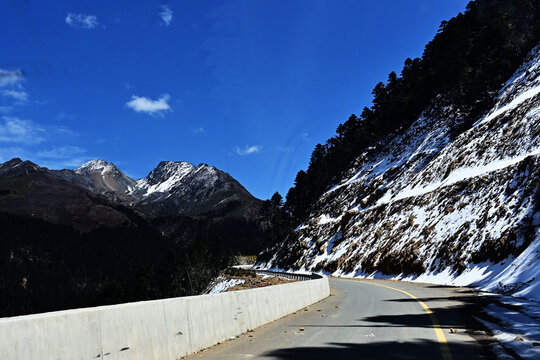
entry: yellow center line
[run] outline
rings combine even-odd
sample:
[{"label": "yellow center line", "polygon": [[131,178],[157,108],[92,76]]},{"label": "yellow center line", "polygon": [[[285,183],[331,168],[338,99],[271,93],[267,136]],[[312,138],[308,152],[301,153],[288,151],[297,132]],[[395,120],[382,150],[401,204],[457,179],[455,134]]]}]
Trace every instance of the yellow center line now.
[{"label": "yellow center line", "polygon": [[405,294],[414,299],[419,303],[429,316],[433,325],[436,335],[438,341],[440,345],[443,360],[452,360],[452,356],[445,336],[443,331],[441,328],[435,315],[429,307],[422,301],[412,294],[408,292],[392,287],[373,282],[362,282],[368,284],[379,286],[394,290]]}]

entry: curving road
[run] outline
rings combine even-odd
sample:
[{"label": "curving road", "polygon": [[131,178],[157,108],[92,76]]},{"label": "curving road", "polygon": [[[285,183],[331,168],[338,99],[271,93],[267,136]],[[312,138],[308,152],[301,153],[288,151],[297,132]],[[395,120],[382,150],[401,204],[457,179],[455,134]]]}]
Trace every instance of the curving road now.
[{"label": "curving road", "polygon": [[301,311],[266,325],[226,342],[187,357],[187,359],[274,359],[278,360],[355,359],[484,359],[483,347],[469,334],[474,326],[469,320],[477,309],[474,293],[471,289],[446,287],[437,285],[389,281],[351,280],[330,278],[332,296]]}]

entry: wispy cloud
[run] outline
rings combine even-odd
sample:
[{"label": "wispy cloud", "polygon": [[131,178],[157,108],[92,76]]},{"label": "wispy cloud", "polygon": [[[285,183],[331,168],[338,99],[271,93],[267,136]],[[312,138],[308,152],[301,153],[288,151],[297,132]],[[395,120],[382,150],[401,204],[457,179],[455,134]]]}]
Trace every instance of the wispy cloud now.
[{"label": "wispy cloud", "polygon": [[55,117],[55,119],[60,120],[66,120],[73,121],[77,119],[78,117],[78,115],[68,113],[61,111]]},{"label": "wispy cloud", "polygon": [[21,119],[17,117],[4,116],[0,124],[0,143],[14,143],[27,144],[27,145],[40,143],[44,141],[44,129],[30,121]]},{"label": "wispy cloud", "polygon": [[72,130],[65,126],[60,125],[62,126],[56,126],[50,129],[47,131],[51,134],[58,135],[64,137],[68,136],[71,137],[78,137],[81,135],[77,132]]},{"label": "wispy cloud", "polygon": [[27,154],[23,148],[19,147],[9,147],[1,146],[0,149],[0,162],[4,162],[17,157],[23,159],[27,159],[29,154]]},{"label": "wispy cloud", "polygon": [[[6,115],[0,115],[0,162],[16,157],[30,160],[41,166],[52,168],[62,168],[78,166],[91,158],[85,154],[86,150],[78,146],[68,144],[78,138],[79,134],[65,126],[39,124],[33,121],[10,115],[15,109],[14,105],[25,103],[29,101],[29,95],[21,84],[24,78],[21,71],[14,71],[0,70],[0,97],[10,98],[8,106],[0,106],[0,112]],[[32,103],[40,104],[40,102],[33,100]],[[60,118],[67,118],[63,114]]]},{"label": "wispy cloud", "polygon": [[22,71],[18,70],[6,70],[0,69],[0,87],[5,87],[11,85],[15,85],[21,83],[24,79],[24,75]]},{"label": "wispy cloud", "polygon": [[199,128],[195,128],[193,131],[194,134],[199,134],[204,132],[205,131],[203,127],[197,127]]},{"label": "wispy cloud", "polygon": [[13,111],[14,108],[11,106],[0,106],[0,113],[7,114]]},{"label": "wispy cloud", "polygon": [[94,15],[78,14],[72,13],[68,13],[64,21],[69,25],[76,28],[91,29],[95,28],[98,24],[98,18]]},{"label": "wispy cloud", "polygon": [[173,11],[166,5],[162,5],[161,7],[162,11],[159,14],[161,18],[162,22],[161,23],[162,25],[169,26],[171,23],[173,19]]},{"label": "wispy cloud", "polygon": [[39,164],[38,165],[53,169],[76,168],[89,161],[97,157],[94,156],[90,156],[86,154],[86,150],[81,148],[68,146],[69,147],[63,147],[50,149],[49,152],[45,151],[41,154],[32,155],[30,158]]},{"label": "wispy cloud", "polygon": [[292,147],[288,146],[277,146],[276,149],[281,152],[285,153],[292,152],[294,149]]},{"label": "wispy cloud", "polygon": [[17,117],[4,116],[0,121],[0,161],[6,161],[14,157],[28,159],[35,162],[39,165],[57,169],[62,168],[78,166],[90,159],[92,157],[86,155],[86,150],[78,146],[66,145],[62,145],[65,141],[77,136],[77,133],[63,126],[42,126],[28,120],[24,120]]},{"label": "wispy cloud", "polygon": [[233,150],[234,150],[235,153],[242,156],[252,154],[258,153],[262,150],[262,146],[258,145],[253,145],[251,146],[247,145],[243,147],[235,146]]},{"label": "wispy cloud", "polygon": [[13,99],[19,104],[27,102],[29,97],[27,92],[23,90],[2,90],[1,93],[3,96],[12,98]]},{"label": "wispy cloud", "polygon": [[76,146],[61,146],[59,147],[55,147],[40,151],[37,152],[37,156],[41,158],[56,159],[63,159],[70,158],[76,155],[80,155],[86,153],[86,150],[80,147]]},{"label": "wispy cloud", "polygon": [[163,94],[159,99],[155,100],[145,97],[141,97],[133,95],[130,101],[126,103],[126,106],[132,109],[137,112],[147,113],[152,115],[157,114],[161,115],[166,112],[172,110],[168,103],[170,98],[169,94]]}]

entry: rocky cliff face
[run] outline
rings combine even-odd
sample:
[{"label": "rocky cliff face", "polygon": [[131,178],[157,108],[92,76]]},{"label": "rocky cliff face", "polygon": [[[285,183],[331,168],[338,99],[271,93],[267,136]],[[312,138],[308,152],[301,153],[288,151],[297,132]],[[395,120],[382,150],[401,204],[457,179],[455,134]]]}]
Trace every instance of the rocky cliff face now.
[{"label": "rocky cliff face", "polygon": [[343,179],[319,199],[309,219],[299,226],[284,244],[272,250],[272,258],[264,266],[319,271],[348,276],[393,277],[456,284],[475,283],[489,289],[510,290],[516,294],[540,297],[539,275],[540,243],[539,231],[540,219],[540,47],[536,47],[500,91],[494,107],[468,130],[460,133],[461,112],[440,95],[412,126],[400,135],[391,135],[361,155]]},{"label": "rocky cliff face", "polygon": [[93,160],[84,164],[76,170],[52,170],[52,172],[62,178],[95,194],[106,198],[115,202],[128,204],[134,201],[128,193],[135,187],[136,182],[126,175],[112,163],[109,163],[103,160]]}]

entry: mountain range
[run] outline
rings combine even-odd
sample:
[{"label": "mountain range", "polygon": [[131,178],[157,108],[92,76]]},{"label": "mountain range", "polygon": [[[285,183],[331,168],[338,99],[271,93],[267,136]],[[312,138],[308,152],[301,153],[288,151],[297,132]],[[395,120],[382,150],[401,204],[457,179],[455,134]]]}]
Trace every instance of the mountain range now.
[{"label": "mountain range", "polygon": [[82,231],[88,231],[100,226],[131,226],[134,222],[129,218],[132,213],[155,222],[160,217],[182,217],[239,219],[247,222],[256,221],[262,202],[251,195],[241,184],[228,174],[206,164],[194,165],[187,162],[163,161],[144,178],[135,181],[126,175],[112,163],[101,160],[91,160],[75,170],[50,170],[39,166],[31,162],[13,159],[0,165],[0,211],[39,218],[58,224],[70,225]]}]

